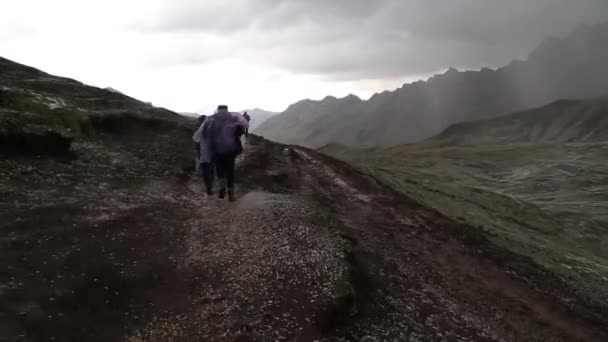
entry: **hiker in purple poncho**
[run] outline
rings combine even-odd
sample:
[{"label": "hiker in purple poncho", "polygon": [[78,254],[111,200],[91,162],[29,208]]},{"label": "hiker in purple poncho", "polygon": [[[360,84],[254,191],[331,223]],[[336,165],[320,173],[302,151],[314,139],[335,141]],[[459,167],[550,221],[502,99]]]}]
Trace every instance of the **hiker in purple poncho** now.
[{"label": "hiker in purple poncho", "polygon": [[211,158],[215,164],[217,176],[219,180],[219,198],[225,198],[227,192],[230,201],[235,201],[234,185],[235,173],[235,164],[236,158],[242,151],[242,147],[240,138],[248,128],[248,123],[239,113],[232,113],[228,111],[228,107],[224,105],[219,105],[216,113],[207,120],[203,126],[202,133],[202,138],[207,148],[206,152],[210,152],[205,158]]},{"label": "hiker in purple poncho", "polygon": [[193,140],[195,143],[196,159],[196,167],[197,173],[203,177],[206,187],[208,196],[213,194],[212,187],[213,187],[214,171],[213,157],[209,147],[209,143],[203,138],[202,133],[206,123],[210,122],[210,117],[202,115],[199,119],[200,126],[193,136]]}]

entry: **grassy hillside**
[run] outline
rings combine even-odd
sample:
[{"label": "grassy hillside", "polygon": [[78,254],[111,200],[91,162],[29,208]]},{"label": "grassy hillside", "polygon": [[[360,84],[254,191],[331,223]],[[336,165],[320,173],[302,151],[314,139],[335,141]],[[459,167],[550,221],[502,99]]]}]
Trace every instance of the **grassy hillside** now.
[{"label": "grassy hillside", "polygon": [[[351,163],[401,192],[448,216],[482,230],[492,239],[502,245],[532,258],[573,284],[586,295],[606,304],[608,296],[608,149],[605,100],[581,102],[562,102],[531,112],[516,114],[495,120],[454,126],[438,137],[420,144],[362,150],[351,149],[335,144],[324,146],[321,151]],[[559,107],[564,111],[554,111]]]},{"label": "grassy hillside", "polygon": [[602,98],[591,100],[560,100],[542,108],[530,110],[483,121],[468,122],[452,125],[432,140],[438,143],[450,144],[457,143],[514,142],[582,142],[604,141],[608,140],[608,98]]},{"label": "grassy hillside", "polygon": [[89,86],[71,79],[50,75],[34,68],[16,63],[0,57],[0,153],[67,154],[73,139],[92,135],[97,131],[111,132],[128,131],[142,125],[170,130],[180,126],[187,126],[194,121],[162,108],[158,108],[116,92]]}]

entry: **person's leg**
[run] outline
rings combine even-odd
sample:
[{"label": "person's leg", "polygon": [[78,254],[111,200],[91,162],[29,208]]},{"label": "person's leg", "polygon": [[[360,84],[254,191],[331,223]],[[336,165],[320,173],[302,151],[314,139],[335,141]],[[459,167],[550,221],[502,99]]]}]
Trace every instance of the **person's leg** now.
[{"label": "person's leg", "polygon": [[201,166],[203,174],[203,177],[207,192],[208,196],[213,194],[212,188],[213,190],[214,170],[214,165],[211,163],[203,163]]},{"label": "person's leg", "polygon": [[228,156],[227,155],[225,167],[226,165],[226,179],[228,191],[229,200],[231,201],[235,201],[234,187],[235,179],[235,165],[236,155],[230,155],[232,156]]},{"label": "person's leg", "polygon": [[236,156],[232,155],[231,156],[227,156],[225,159],[225,172],[227,184],[228,189],[229,188],[234,188],[235,176],[235,164]]},{"label": "person's leg", "polygon": [[194,159],[195,167],[195,173],[197,176],[201,176],[201,167],[198,155],[195,155],[195,161]]},{"label": "person's leg", "polygon": [[201,176],[202,174],[201,166],[200,161],[200,144],[196,143],[195,144],[195,149],[194,147],[195,155],[195,167],[196,175]]},{"label": "person's leg", "polygon": [[218,155],[216,159],[216,168],[219,186],[219,191],[218,193],[220,198],[224,198],[226,194],[227,189],[227,176],[226,161],[226,157],[224,156],[220,156]]},{"label": "person's leg", "polygon": [[220,156],[217,156],[215,161],[215,165],[216,173],[218,179],[225,179],[225,174],[223,166],[222,159]]}]

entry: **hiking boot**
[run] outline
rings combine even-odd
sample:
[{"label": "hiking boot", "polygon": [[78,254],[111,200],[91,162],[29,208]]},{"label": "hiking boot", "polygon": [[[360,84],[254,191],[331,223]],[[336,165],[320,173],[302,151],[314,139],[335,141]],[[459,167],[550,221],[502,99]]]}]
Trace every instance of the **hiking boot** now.
[{"label": "hiking boot", "polygon": [[218,195],[220,199],[224,199],[226,195],[226,188],[221,188],[218,193]]},{"label": "hiking boot", "polygon": [[206,189],[206,192],[208,196],[210,196],[214,195],[214,193],[212,189],[212,187],[211,189],[210,187]]},{"label": "hiking boot", "polygon": [[228,198],[230,202],[235,202],[236,200],[234,189],[230,188],[229,190],[228,188]]}]

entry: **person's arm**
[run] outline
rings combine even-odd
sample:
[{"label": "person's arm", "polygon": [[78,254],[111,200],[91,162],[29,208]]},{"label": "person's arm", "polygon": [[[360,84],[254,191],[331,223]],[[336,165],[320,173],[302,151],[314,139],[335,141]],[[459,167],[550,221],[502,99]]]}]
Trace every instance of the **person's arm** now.
[{"label": "person's arm", "polygon": [[210,137],[210,135],[209,128],[213,120],[213,118],[211,117],[207,117],[207,118],[201,127],[201,139],[205,141],[209,139]]},{"label": "person's arm", "polygon": [[246,118],[238,113],[235,113],[238,121],[239,126],[242,128],[243,132],[247,130],[249,127],[249,123]]},{"label": "person's arm", "polygon": [[194,142],[198,144],[201,140],[202,130],[203,132],[203,127],[204,123],[200,125],[198,129],[195,133],[192,138]]}]

